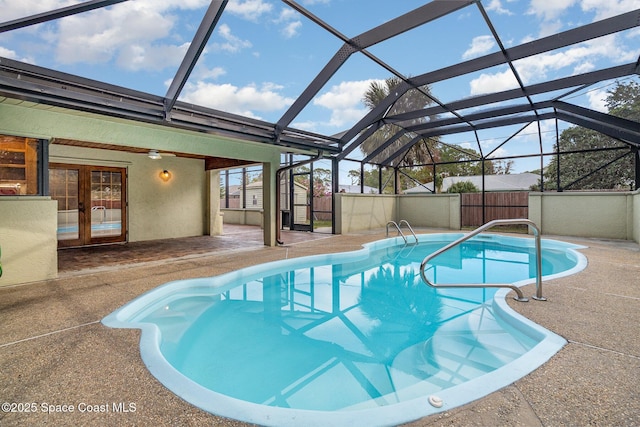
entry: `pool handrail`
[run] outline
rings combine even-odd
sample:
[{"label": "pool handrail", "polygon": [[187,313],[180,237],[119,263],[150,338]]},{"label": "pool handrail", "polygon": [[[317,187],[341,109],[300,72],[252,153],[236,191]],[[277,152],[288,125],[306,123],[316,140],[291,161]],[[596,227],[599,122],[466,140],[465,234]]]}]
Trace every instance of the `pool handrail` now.
[{"label": "pool handrail", "polygon": [[409,229],[415,239],[415,243],[417,244],[418,243],[418,239],[414,231],[410,225],[407,220],[401,220],[399,224],[392,220],[387,222],[386,227],[386,235],[388,238],[389,234],[389,226],[392,225],[397,229],[398,233],[403,239],[406,245],[407,243],[408,245],[408,241],[405,234],[402,232],[401,227],[402,224],[405,223]]},{"label": "pool handrail", "polygon": [[516,286],[512,284],[436,284],[428,280],[425,271],[427,265],[429,261],[441,254],[488,229],[498,225],[527,225],[533,229],[535,238],[536,260],[536,294],[531,298],[541,301],[547,300],[542,295],[542,281],[541,244],[540,229],[534,222],[527,219],[496,219],[488,222],[469,233],[466,234],[445,246],[425,257],[420,266],[420,274],[423,281],[429,286],[435,288],[463,288],[486,287],[510,288],[515,291],[517,295],[514,299],[521,302],[527,302],[528,298],[524,297],[522,291]]},{"label": "pool handrail", "polygon": [[416,234],[411,226],[408,221],[403,219],[403,220],[400,221],[399,226],[400,228],[404,222],[412,234],[415,240],[415,243],[418,243],[418,239]]},{"label": "pool handrail", "polygon": [[398,233],[403,239],[405,243],[406,244],[407,244],[407,240],[405,235],[402,232],[399,226],[396,222],[391,220],[392,221],[388,221],[386,225],[386,235],[388,238],[389,234],[389,226],[392,225],[397,229]]}]

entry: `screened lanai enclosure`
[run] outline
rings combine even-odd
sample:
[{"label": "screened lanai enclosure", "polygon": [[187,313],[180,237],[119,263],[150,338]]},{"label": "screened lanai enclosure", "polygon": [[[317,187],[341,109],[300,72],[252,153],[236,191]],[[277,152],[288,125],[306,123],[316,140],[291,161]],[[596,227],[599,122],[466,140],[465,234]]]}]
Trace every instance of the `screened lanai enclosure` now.
[{"label": "screened lanai enclosure", "polygon": [[[332,226],[331,196],[337,193],[405,193],[474,192],[481,195],[472,203],[486,208],[489,192],[601,190],[635,190],[640,188],[640,58],[640,10],[637,2],[609,1],[592,7],[575,2],[563,9],[537,9],[533,1],[348,1],[358,14],[338,13],[346,4],[338,1],[195,1],[184,4],[138,0],[41,1],[1,1],[3,13],[0,29],[0,103],[25,102],[179,129],[280,148],[278,218],[280,225],[302,230]],[[252,188],[261,186],[261,169],[234,158],[205,157],[207,170],[223,169],[221,191],[224,207],[260,208],[262,201]],[[15,150],[0,146],[0,185],[9,188],[15,173]],[[48,192],[47,177],[43,174],[38,192]],[[188,156],[176,147],[172,156]]]}]

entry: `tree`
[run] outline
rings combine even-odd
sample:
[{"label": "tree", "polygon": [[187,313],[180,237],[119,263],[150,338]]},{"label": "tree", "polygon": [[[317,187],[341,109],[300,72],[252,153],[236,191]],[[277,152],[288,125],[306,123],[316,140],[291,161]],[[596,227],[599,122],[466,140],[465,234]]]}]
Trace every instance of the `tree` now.
[{"label": "tree", "polygon": [[313,191],[314,197],[320,197],[331,194],[331,181],[332,179],[330,170],[325,168],[314,168],[314,180]]},{"label": "tree", "polygon": [[[388,115],[390,116],[402,113],[424,109],[433,103],[432,99],[424,93],[430,94],[430,88],[426,85],[416,89],[410,90],[398,99],[389,110]],[[371,110],[375,108],[401,84],[402,80],[396,76],[386,79],[383,83],[376,81],[372,82],[369,88],[364,94],[363,103]],[[397,133],[403,131],[400,126],[392,124],[385,124],[361,144],[360,148],[366,157],[372,153]],[[412,146],[404,157],[404,163],[410,165],[431,162],[431,155],[426,143],[422,142]],[[374,161],[382,162],[408,143],[414,136],[405,133],[375,157]],[[416,125],[425,121],[425,117],[404,121],[403,126]],[[391,164],[396,165],[400,162],[400,158],[396,158]],[[435,150],[431,153],[436,155]],[[435,143],[431,142],[431,147]]]},{"label": "tree", "polygon": [[[555,149],[561,152],[573,152],[554,157],[544,171],[544,183],[545,189],[557,189],[558,167],[560,171],[560,189],[629,189],[635,179],[634,159],[630,148],[627,144],[590,129],[574,126],[562,131]],[[640,122],[640,85],[633,81],[627,84],[619,83],[609,92],[605,101],[609,114]],[[608,149],[604,151],[599,149]]]},{"label": "tree", "polygon": [[348,176],[351,180],[351,185],[356,185],[360,183],[360,171],[356,170],[351,170],[348,172]]},{"label": "tree", "polygon": [[471,181],[460,181],[453,184],[448,188],[446,192],[451,194],[456,193],[475,193],[480,191]]},{"label": "tree", "polygon": [[[470,148],[455,148],[444,144],[440,149],[441,162],[446,163],[437,166],[437,173],[447,176],[473,176],[482,174],[482,162],[480,153]],[[484,165],[485,174],[494,174],[493,162],[489,160],[485,160]]]},{"label": "tree", "polygon": [[[382,194],[391,194],[394,192],[393,179],[393,170],[388,168],[382,168],[382,183],[384,187],[382,190]],[[365,170],[364,177],[364,185],[374,188],[378,189],[379,185],[379,170],[377,168],[369,170]],[[385,183],[391,184],[385,186]]]},{"label": "tree", "polygon": [[296,174],[294,177],[294,181],[302,185],[308,189],[312,189],[314,197],[321,197],[331,193],[331,172],[329,169],[321,168],[313,168],[313,185],[310,186],[308,175],[311,170],[308,166],[303,165],[293,169]]},{"label": "tree", "polygon": [[627,84],[618,83],[616,87],[612,91],[608,91],[609,95],[606,100],[606,106],[608,109],[610,114],[627,119],[636,121],[640,121],[640,85],[637,81],[632,81]]},{"label": "tree", "polygon": [[514,165],[514,161],[512,160],[493,160],[491,162],[493,166],[494,173],[497,174],[510,174],[512,169]]}]

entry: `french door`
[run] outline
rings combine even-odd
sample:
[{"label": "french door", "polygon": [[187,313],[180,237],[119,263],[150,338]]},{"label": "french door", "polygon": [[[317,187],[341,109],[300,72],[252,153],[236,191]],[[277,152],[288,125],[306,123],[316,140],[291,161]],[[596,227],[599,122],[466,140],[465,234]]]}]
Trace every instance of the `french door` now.
[{"label": "french door", "polygon": [[69,247],[121,242],[126,241],[126,169],[122,168],[82,165],[58,164],[49,164],[49,185],[51,199],[58,201],[58,224],[57,235],[59,247]]}]

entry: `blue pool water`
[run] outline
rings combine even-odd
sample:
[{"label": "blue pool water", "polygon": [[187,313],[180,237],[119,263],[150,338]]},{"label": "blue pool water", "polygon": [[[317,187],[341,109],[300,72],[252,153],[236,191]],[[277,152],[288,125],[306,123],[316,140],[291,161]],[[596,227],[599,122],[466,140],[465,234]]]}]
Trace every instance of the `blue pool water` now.
[{"label": "blue pool water", "polygon": [[[394,425],[464,404],[505,386],[535,369],[564,346],[565,340],[509,310],[504,298],[508,291],[492,288],[435,290],[422,283],[418,269],[423,258],[460,235],[419,235],[419,245],[405,245],[397,238],[371,243],[359,251],[286,260],[255,266],[216,277],[176,281],[150,291],[103,319],[106,326],[142,329],[141,352],[145,364],[162,383],[184,399],[209,412],[262,425]],[[483,234],[434,259],[427,269],[428,278],[437,283],[530,283],[535,275],[534,239]],[[572,273],[586,267],[586,259],[576,251],[579,246],[543,239],[542,267],[544,279]],[[441,397],[444,406],[437,408],[427,403],[430,396]]]}]

